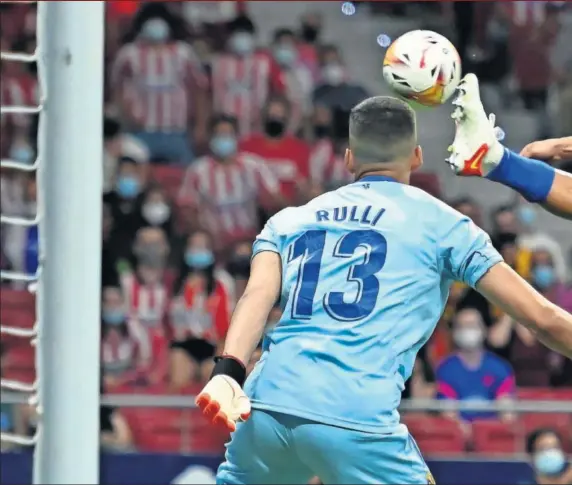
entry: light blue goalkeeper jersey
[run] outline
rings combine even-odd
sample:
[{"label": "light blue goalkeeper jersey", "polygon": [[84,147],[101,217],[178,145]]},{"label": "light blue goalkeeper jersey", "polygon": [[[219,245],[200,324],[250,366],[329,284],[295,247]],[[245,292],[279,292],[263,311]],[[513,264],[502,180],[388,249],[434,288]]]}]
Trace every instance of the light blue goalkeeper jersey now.
[{"label": "light blue goalkeeper jersey", "polygon": [[278,253],[282,260],[282,319],[265,337],[263,357],[244,386],[255,408],[279,412],[341,427],[374,432],[388,432],[399,423],[398,407],[405,381],[410,377],[417,352],[430,337],[444,309],[451,283],[456,279],[474,287],[481,277],[503,257],[492,247],[489,236],[467,218],[421,190],[381,176],[368,176],[357,182],[320,196],[302,207],[284,209],[270,219],[254,244],[254,255],[266,250]]}]

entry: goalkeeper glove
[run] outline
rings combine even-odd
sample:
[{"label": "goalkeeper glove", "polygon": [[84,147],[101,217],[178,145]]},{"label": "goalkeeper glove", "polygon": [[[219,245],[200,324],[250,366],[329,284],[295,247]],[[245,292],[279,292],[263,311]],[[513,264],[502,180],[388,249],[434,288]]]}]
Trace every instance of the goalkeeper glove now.
[{"label": "goalkeeper glove", "polygon": [[236,423],[241,420],[245,421],[251,415],[251,402],[242,389],[246,376],[245,366],[237,359],[229,356],[215,358],[216,363],[210,380],[194,401],[207,419],[214,424],[222,426],[232,432],[236,430]]}]

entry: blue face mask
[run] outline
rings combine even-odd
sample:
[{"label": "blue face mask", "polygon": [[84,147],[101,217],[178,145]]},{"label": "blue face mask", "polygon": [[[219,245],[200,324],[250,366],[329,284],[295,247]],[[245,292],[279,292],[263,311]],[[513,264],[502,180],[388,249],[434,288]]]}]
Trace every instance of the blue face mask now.
[{"label": "blue face mask", "polygon": [[105,324],[116,326],[121,325],[125,320],[125,313],[120,310],[102,310],[102,318]]},{"label": "blue face mask", "polygon": [[532,271],[532,276],[534,284],[540,289],[544,290],[551,287],[555,283],[556,279],[556,275],[554,270],[551,266],[545,265],[537,265]]},{"label": "blue face mask", "polygon": [[156,19],[151,19],[144,23],[141,29],[141,35],[146,39],[150,41],[157,42],[162,42],[168,39],[170,34],[170,30],[168,24],[164,20],[159,18],[154,18]]},{"label": "blue face mask", "polygon": [[221,135],[213,137],[210,143],[210,148],[214,155],[220,158],[227,158],[235,154],[237,150],[237,142],[235,138],[231,136]]},{"label": "blue face mask", "polygon": [[243,56],[249,54],[253,52],[255,47],[254,40],[253,36],[247,32],[238,32],[233,34],[229,41],[231,50],[239,55]]},{"label": "blue face mask", "polygon": [[203,269],[210,266],[214,263],[214,256],[212,252],[207,250],[196,251],[194,250],[188,250],[185,254],[185,261],[188,266],[194,268],[199,269]]},{"label": "blue face mask", "polygon": [[294,64],[297,59],[297,54],[296,50],[292,47],[288,46],[277,46],[274,50],[274,56],[278,64],[285,66],[290,66]]},{"label": "blue face mask", "polygon": [[139,193],[140,187],[137,178],[130,176],[120,176],[117,182],[117,190],[120,196],[127,199],[131,199],[136,197]]},{"label": "blue face mask", "polygon": [[557,475],[563,471],[566,465],[566,459],[562,450],[556,448],[540,451],[536,454],[533,461],[534,467],[539,474],[552,476]]},{"label": "blue face mask", "polygon": [[534,208],[525,205],[518,208],[517,213],[518,218],[521,223],[525,226],[532,226],[536,220],[536,212]]}]

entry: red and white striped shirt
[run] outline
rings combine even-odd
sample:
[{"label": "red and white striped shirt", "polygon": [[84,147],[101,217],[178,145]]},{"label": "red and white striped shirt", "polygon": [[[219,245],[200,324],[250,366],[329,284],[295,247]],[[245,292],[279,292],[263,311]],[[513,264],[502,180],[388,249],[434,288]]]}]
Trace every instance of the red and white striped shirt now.
[{"label": "red and white striped shirt", "polygon": [[[20,107],[31,106],[35,101],[33,94],[30,92],[30,88],[23,78],[8,77],[2,78],[0,85],[0,102],[3,107]],[[15,126],[24,128],[30,125],[26,115],[20,114],[10,114],[8,115],[3,115],[0,122],[3,127],[10,123],[14,124]]]},{"label": "red and white striped shirt", "polygon": [[261,52],[249,56],[241,57],[229,54],[224,54],[213,59],[211,67],[213,102],[214,113],[235,116],[238,121],[240,136],[246,136],[260,129],[261,113],[268,98],[271,93],[283,94],[285,89],[279,67],[268,54]]},{"label": "red and white striped shirt", "polygon": [[128,306],[128,313],[129,317],[140,322],[145,326],[155,328],[161,332],[169,300],[169,296],[166,286],[162,281],[155,284],[144,284],[140,282],[134,273],[127,273],[121,276],[121,284]]},{"label": "red and white striped shirt", "polygon": [[111,79],[112,87],[130,112],[128,122],[135,120],[140,126],[132,127],[151,132],[184,132],[189,128],[189,108],[193,102],[192,95],[199,96],[200,90],[208,88],[208,79],[200,62],[191,46],[182,42],[174,42],[166,44],[152,45],[136,41],[121,47],[113,66]]},{"label": "red and white striped shirt", "polygon": [[322,139],[316,141],[311,148],[310,158],[309,162],[310,168],[310,179],[312,183],[324,186],[342,183],[347,183],[353,180],[352,176],[346,167],[343,158],[335,153],[333,142],[328,139]]},{"label": "red and white striped shirt", "polygon": [[201,225],[212,233],[218,244],[231,243],[255,236],[259,229],[257,202],[261,196],[277,194],[279,190],[279,182],[271,170],[259,159],[253,155],[239,152],[233,163],[221,163],[208,156],[198,159],[186,170],[178,197],[180,203],[200,207],[199,216]]}]

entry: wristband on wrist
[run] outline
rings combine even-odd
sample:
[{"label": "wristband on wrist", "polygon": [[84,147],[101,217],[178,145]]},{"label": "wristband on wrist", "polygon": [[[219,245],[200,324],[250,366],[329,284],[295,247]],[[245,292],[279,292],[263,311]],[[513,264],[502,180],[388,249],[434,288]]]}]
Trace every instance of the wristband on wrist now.
[{"label": "wristband on wrist", "polygon": [[501,183],[514,189],[526,198],[529,202],[542,202],[546,200],[552,187],[556,172],[554,168],[543,162],[536,160],[523,157],[505,148],[503,156],[498,166],[487,175],[488,179]]},{"label": "wristband on wrist", "polygon": [[229,355],[224,355],[222,356],[218,356],[214,358],[215,364],[211,377],[212,378],[218,375],[225,375],[232,378],[242,387],[246,379],[246,369],[244,364],[238,359]]}]

